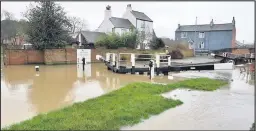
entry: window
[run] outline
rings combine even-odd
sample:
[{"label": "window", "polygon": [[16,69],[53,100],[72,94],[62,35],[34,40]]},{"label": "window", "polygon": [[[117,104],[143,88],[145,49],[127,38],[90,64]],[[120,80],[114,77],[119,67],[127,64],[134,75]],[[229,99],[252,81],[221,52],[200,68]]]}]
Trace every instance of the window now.
[{"label": "window", "polygon": [[145,21],[142,21],[141,26],[141,28],[145,28]]},{"label": "window", "polygon": [[199,32],[199,38],[204,38],[205,37],[205,33],[203,32]]},{"label": "window", "polygon": [[199,44],[199,48],[202,49],[204,48],[204,42],[200,42]]},{"label": "window", "polygon": [[187,38],[187,32],[181,32],[181,38]]}]

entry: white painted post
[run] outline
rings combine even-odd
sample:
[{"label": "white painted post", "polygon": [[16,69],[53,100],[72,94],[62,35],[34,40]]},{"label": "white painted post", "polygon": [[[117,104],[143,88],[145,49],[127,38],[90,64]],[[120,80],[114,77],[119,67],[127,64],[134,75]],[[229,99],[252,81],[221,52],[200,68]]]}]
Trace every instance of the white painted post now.
[{"label": "white painted post", "polygon": [[135,54],[131,54],[131,59],[132,67],[131,74],[135,74]]},{"label": "white painted post", "polygon": [[152,64],[152,67],[148,67],[151,68],[150,71],[150,79],[153,79],[155,74],[154,69],[154,64],[155,66],[154,60],[151,60]]},{"label": "white painted post", "polygon": [[110,54],[108,53],[106,53],[106,61],[109,62],[110,58]]},{"label": "white painted post", "polygon": [[158,54],[156,54],[156,74],[159,75],[160,71],[159,73],[160,61],[160,55]]},{"label": "white painted post", "polygon": [[115,56],[116,54],[114,52],[112,55],[112,66],[116,65],[115,64],[115,59],[116,61]]},{"label": "white painted post", "polygon": [[158,69],[160,66],[160,55],[158,54],[156,54],[156,65]]},{"label": "white painted post", "polygon": [[172,66],[171,65],[171,56],[169,56],[168,59],[168,67]]},{"label": "white painted post", "polygon": [[79,45],[80,47],[82,43],[81,34],[80,32],[78,36],[79,38]]},{"label": "white painted post", "polygon": [[119,68],[119,63],[120,59],[119,55],[120,57],[120,54],[117,54],[116,57],[116,68]]}]

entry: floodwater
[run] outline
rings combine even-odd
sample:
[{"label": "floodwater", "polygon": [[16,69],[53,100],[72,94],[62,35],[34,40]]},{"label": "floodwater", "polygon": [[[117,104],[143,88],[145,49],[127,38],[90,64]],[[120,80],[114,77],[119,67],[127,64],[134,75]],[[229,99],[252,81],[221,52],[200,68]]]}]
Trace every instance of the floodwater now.
[{"label": "floodwater", "polygon": [[58,109],[71,104],[75,102],[84,101],[90,98],[96,97],[109,92],[117,89],[129,83],[138,81],[145,82],[170,83],[176,81],[184,79],[177,77],[173,80],[170,80],[166,77],[157,77],[151,81],[148,76],[133,75],[123,74],[115,74],[110,71],[108,71],[105,65],[101,63],[87,64],[83,73],[81,66],[74,65],[40,66],[40,71],[38,72],[35,71],[34,65],[27,65],[11,66],[3,67],[1,74],[1,128],[20,121],[25,120],[34,116],[39,113],[43,113]]},{"label": "floodwater", "polygon": [[183,105],[166,111],[157,116],[152,116],[151,118],[131,127],[124,127],[124,129],[143,129],[147,130],[162,129],[247,129],[252,125],[254,116],[254,83],[248,79],[255,79],[250,78],[245,74],[240,74],[238,70],[230,71],[212,71],[190,72],[172,73],[173,80],[169,80],[166,76],[155,77],[154,80],[149,80],[149,76],[139,75],[117,74],[107,70],[104,64],[99,63],[95,64],[87,64],[84,74],[80,66],[74,65],[40,66],[40,71],[36,72],[33,65],[15,66],[11,66],[3,67],[1,74],[1,128],[30,118],[40,113],[44,113],[70,105],[75,102],[84,101],[104,94],[120,88],[129,83],[139,81],[146,82],[169,83],[193,77],[208,77],[233,80],[230,85],[214,92],[207,92],[180,90],[176,90],[172,92],[163,94],[164,97],[171,98],[177,98],[183,101]]},{"label": "floodwater", "polygon": [[208,92],[185,90],[178,89],[161,95],[167,98],[179,99],[185,103],[175,108],[169,109],[159,115],[150,117],[150,118],[136,125],[129,127],[123,127],[122,130],[189,130],[249,130],[254,120],[254,81],[253,83],[254,78],[253,74],[240,73],[240,70],[234,70],[232,71],[212,71],[190,72],[182,72],[177,74],[173,74],[173,76],[180,76],[189,78],[202,77],[208,77],[213,78],[226,79],[231,81],[229,85],[218,90],[213,92]]}]

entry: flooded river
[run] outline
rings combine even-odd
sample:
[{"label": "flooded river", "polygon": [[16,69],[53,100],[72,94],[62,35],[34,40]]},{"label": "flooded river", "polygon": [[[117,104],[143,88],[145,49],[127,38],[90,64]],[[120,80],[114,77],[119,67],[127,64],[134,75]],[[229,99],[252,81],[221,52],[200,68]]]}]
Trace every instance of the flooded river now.
[{"label": "flooded river", "polygon": [[8,125],[30,118],[38,114],[58,109],[71,104],[75,102],[84,101],[90,98],[96,97],[117,89],[129,83],[138,81],[147,82],[169,83],[181,80],[187,77],[200,77],[209,75],[215,78],[219,78],[234,79],[229,86],[214,92],[204,92],[177,90],[173,92],[169,93],[164,94],[165,97],[173,97],[173,93],[175,94],[177,98],[182,100],[184,104],[176,108],[168,110],[157,116],[154,116],[147,120],[132,127],[126,127],[123,129],[249,129],[253,121],[254,111],[254,89],[253,83],[249,84],[250,82],[245,77],[241,76],[237,70],[233,71],[222,71],[218,72],[214,71],[210,72],[200,72],[194,73],[184,72],[176,74],[173,74],[174,79],[169,81],[167,77],[157,77],[152,81],[149,80],[148,76],[140,75],[128,75],[115,74],[107,70],[104,64],[88,64],[85,71],[83,74],[81,67],[77,68],[77,65],[40,66],[40,72],[36,72],[33,65],[15,66],[8,66],[3,68],[1,76],[1,128]]}]

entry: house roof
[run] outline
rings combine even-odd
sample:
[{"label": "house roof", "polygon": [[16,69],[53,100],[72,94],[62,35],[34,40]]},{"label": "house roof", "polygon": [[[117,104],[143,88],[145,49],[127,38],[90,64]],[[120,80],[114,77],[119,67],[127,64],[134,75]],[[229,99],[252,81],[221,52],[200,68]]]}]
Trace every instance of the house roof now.
[{"label": "house roof", "polygon": [[114,27],[119,28],[124,28],[129,29],[134,26],[132,24],[128,19],[113,17],[109,18],[109,19],[112,23],[114,26]]},{"label": "house roof", "polygon": [[131,13],[138,19],[144,20],[147,21],[153,22],[147,15],[142,12],[140,12],[132,10]]},{"label": "house roof", "polygon": [[87,31],[83,31],[80,33],[84,36],[88,43],[95,43],[98,38],[103,35],[107,35],[106,34],[101,32]]},{"label": "house roof", "polygon": [[233,30],[233,26],[232,23],[227,23],[223,24],[214,24],[211,28],[210,24],[198,25],[183,25],[179,27],[181,28],[177,28],[176,31],[220,31]]}]

